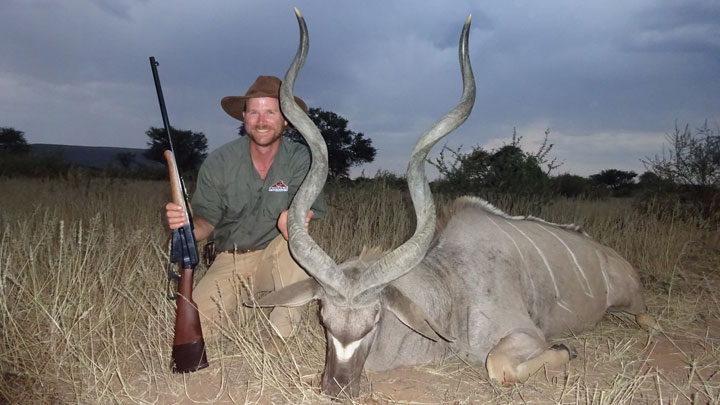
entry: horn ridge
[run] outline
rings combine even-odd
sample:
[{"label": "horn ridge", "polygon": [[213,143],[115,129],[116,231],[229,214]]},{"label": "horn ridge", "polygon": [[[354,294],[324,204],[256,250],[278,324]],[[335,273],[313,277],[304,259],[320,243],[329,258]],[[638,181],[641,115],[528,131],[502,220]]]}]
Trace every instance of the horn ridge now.
[{"label": "horn ridge", "polygon": [[425,161],[429,152],[437,142],[462,124],[470,114],[475,100],[476,90],[474,78],[470,61],[468,47],[471,16],[468,16],[461,33],[458,52],[463,84],[463,88],[460,101],[455,108],[433,124],[418,140],[411,154],[407,172],[408,187],[416,214],[416,230],[410,239],[372,265],[370,269],[360,278],[360,289],[372,289],[386,284],[406,274],[423,259],[429,247],[435,232],[435,207],[425,172]]},{"label": "horn ridge", "polygon": [[309,48],[309,38],[305,21],[299,10],[294,8],[300,31],[300,41],[297,52],[281,84],[279,99],[282,110],[286,117],[305,139],[311,151],[311,166],[303,182],[299,188],[289,208],[288,219],[289,246],[292,254],[302,267],[324,287],[329,287],[337,292],[344,291],[344,274],[336,270],[337,265],[317,244],[310,236],[305,228],[305,218],[313,203],[320,193],[325,183],[328,172],[328,154],[326,145],[318,129],[312,121],[296,103],[293,94],[293,89],[296,77],[304,64]]}]

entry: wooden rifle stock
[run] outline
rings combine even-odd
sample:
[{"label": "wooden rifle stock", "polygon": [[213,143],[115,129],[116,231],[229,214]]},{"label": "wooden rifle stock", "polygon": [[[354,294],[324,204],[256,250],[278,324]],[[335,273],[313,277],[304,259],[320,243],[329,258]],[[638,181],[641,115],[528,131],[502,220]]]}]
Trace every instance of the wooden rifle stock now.
[{"label": "wooden rifle stock", "polygon": [[193,372],[208,366],[205,348],[205,344],[202,332],[198,310],[192,298],[193,276],[194,269],[182,269],[178,286],[178,291],[175,326],[172,353],[172,371],[178,373]]},{"label": "wooden rifle stock", "polygon": [[[176,298],[176,315],[172,353],[172,371],[178,373],[192,372],[208,366],[198,308],[192,298],[192,294],[194,275],[194,269],[198,262],[197,250],[191,224],[187,225],[173,231],[173,235],[169,271],[169,276],[173,278],[178,277],[172,270],[173,263],[177,263],[180,267],[180,273]],[[186,202],[184,187],[177,168],[173,153],[167,149],[164,154],[169,168],[172,199],[174,203],[183,206],[186,210],[191,223],[192,217]]]}]

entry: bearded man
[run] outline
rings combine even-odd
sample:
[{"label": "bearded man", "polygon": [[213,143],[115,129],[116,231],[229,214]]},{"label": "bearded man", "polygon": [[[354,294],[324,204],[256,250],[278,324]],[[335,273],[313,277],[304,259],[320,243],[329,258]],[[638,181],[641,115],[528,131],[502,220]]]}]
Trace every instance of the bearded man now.
[{"label": "bearded man", "polygon": [[[235,309],[247,311],[241,307],[242,292],[246,287],[253,292],[273,291],[309,277],[291,256],[288,248],[287,211],[292,200],[309,169],[311,158],[308,148],[282,136],[289,125],[280,108],[279,101],[280,78],[260,75],[244,96],[228,96],[220,101],[225,112],[244,123],[245,136],[225,144],[210,154],[200,168],[196,188],[191,201],[193,214],[194,236],[198,242],[212,236],[217,254],[216,259],[193,290],[193,298],[198,307],[202,326],[207,335],[213,335],[219,328],[223,315]],[[277,307],[270,313],[269,320],[275,332],[284,338],[292,335],[300,319],[298,309]],[[189,221],[182,207],[169,202],[166,206],[166,219],[170,229],[178,229]],[[306,219],[306,228],[312,218],[321,218],[327,211],[322,194],[315,202]],[[295,101],[307,112],[307,105],[296,96]]]}]

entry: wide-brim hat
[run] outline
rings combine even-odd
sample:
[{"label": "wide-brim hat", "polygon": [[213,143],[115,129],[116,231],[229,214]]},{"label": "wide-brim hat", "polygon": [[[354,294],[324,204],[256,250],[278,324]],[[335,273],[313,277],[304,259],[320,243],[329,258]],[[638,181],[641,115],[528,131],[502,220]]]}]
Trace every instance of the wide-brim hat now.
[{"label": "wide-brim hat", "polygon": [[[234,118],[243,121],[243,114],[248,99],[255,98],[269,97],[279,99],[280,86],[282,82],[279,78],[272,76],[266,76],[260,75],[250,87],[244,96],[230,96],[224,97],[221,101],[221,106],[225,112]],[[294,99],[307,114],[308,108],[305,102],[295,95]]]}]

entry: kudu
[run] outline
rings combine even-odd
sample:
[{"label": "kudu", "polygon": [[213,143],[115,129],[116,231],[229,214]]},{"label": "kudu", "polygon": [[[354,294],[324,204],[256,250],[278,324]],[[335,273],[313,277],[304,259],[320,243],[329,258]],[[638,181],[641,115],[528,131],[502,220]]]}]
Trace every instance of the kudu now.
[{"label": "kudu", "polygon": [[[294,257],[312,277],[265,296],[253,305],[260,306],[298,306],[315,299],[320,300],[320,315],[327,337],[326,363],[321,385],[325,394],[357,396],[363,367],[377,371],[408,365],[437,362],[454,356],[473,364],[486,366],[490,378],[504,384],[524,381],[545,365],[562,365],[575,355],[566,345],[549,346],[547,339],[582,331],[594,326],[608,310],[642,314],[645,309],[640,281],[630,264],[614,251],[594,241],[576,226],[556,225],[531,217],[510,217],[482,200],[470,197],[460,198],[455,204],[455,213],[443,231],[435,238],[435,208],[424,169],[427,154],[435,143],[460,125],[470,114],[475,99],[475,86],[468,51],[470,16],[462,29],[459,50],[463,87],[460,103],[419,138],[408,163],[407,180],[417,219],[417,228],[409,240],[391,252],[383,254],[376,250],[365,251],[359,257],[338,265],[311,239],[304,226],[306,214],[325,182],[328,170],[326,146],[317,128],[294,102],[292,89],[298,72],[306,59],[309,43],[305,21],[296,9],[300,32],[299,49],[283,81],[280,96],[281,107],[286,116],[308,142],[313,158],[310,171],[290,207],[289,222],[290,248]],[[641,316],[635,318],[650,324],[651,318]]]}]

